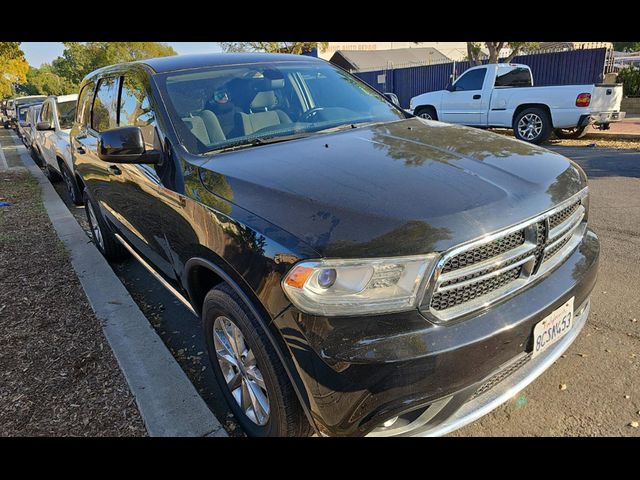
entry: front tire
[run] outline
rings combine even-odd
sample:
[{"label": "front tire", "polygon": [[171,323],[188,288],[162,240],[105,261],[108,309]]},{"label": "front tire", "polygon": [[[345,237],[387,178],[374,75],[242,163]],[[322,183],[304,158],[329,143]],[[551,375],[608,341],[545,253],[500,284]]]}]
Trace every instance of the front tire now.
[{"label": "front tire", "polygon": [[584,137],[587,133],[587,129],[586,125],[581,127],[577,127],[564,129],[555,129],[554,133],[557,138],[564,139],[578,139]]},{"label": "front tire", "polygon": [[546,110],[534,107],[522,110],[514,119],[512,127],[516,138],[523,141],[535,144],[540,144],[547,140],[551,134],[552,128],[550,117]]},{"label": "front tire", "polygon": [[217,382],[236,419],[247,435],[261,437],[310,436],[312,429],[295,394],[292,386],[274,348],[259,322],[238,294],[228,284],[223,284],[209,291],[205,298],[202,312],[203,328],[209,356]]},{"label": "front tire", "polygon": [[422,106],[415,109],[414,114],[419,117],[422,118],[429,120],[438,120],[437,114],[434,108],[430,106]]}]

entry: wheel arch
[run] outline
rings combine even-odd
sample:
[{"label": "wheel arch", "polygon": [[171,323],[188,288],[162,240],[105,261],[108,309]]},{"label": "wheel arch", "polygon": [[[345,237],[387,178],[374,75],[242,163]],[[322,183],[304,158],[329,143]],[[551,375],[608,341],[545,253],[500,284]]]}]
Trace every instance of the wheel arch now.
[{"label": "wheel arch", "polygon": [[414,109],[414,113],[421,109],[426,108],[432,108],[435,114],[438,119],[440,115],[438,110],[434,104],[426,103],[418,105]]},{"label": "wheel arch", "polygon": [[513,125],[517,116],[524,110],[530,108],[539,108],[546,111],[551,122],[550,128],[554,128],[553,123],[553,118],[551,110],[549,106],[543,103],[523,103],[516,108],[512,117],[512,125]]},{"label": "wheel arch", "polygon": [[222,283],[229,285],[237,294],[257,319],[265,334],[274,348],[284,368],[307,418],[314,430],[318,432],[311,412],[309,398],[303,382],[298,373],[280,334],[276,336],[265,320],[272,324],[270,316],[255,296],[247,292],[234,277],[222,267],[213,261],[204,257],[199,256],[188,259],[184,267],[184,281],[192,306],[201,317],[204,298],[209,290]]}]

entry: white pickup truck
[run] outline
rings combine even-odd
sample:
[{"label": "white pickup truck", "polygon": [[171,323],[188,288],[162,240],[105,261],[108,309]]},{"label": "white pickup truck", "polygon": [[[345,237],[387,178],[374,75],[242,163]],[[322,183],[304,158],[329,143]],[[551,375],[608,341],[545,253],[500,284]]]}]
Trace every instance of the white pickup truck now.
[{"label": "white pickup truck", "polygon": [[609,129],[609,123],[621,120],[625,115],[620,109],[623,92],[622,84],[600,84],[549,86],[534,87],[530,67],[520,64],[488,64],[468,69],[452,84],[444,90],[421,94],[411,99],[409,111],[420,117],[447,122],[482,127],[512,128],[517,139],[537,144],[546,141],[553,130],[559,138],[577,138],[583,135],[588,125],[595,124],[604,129]]}]

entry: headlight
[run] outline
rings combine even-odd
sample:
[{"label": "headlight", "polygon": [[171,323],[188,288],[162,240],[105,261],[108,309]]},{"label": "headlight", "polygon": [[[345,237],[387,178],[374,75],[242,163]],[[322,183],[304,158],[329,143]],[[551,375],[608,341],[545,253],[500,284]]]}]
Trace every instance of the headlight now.
[{"label": "headlight", "polygon": [[430,254],[418,256],[365,259],[335,259],[304,261],[295,265],[284,278],[282,283],[284,291],[295,306],[303,312],[320,315],[333,316],[397,312],[414,308],[424,290],[427,279],[438,255]]}]

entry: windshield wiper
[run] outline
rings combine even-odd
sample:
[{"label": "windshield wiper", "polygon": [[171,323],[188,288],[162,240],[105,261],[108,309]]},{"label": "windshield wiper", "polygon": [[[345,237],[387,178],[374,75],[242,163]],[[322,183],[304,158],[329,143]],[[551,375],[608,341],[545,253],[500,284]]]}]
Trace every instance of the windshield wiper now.
[{"label": "windshield wiper", "polygon": [[305,137],[311,134],[307,132],[298,133],[280,136],[276,135],[264,137],[258,137],[248,140],[244,140],[228,144],[221,147],[205,151],[205,153],[219,153],[268,144],[282,142]]}]

